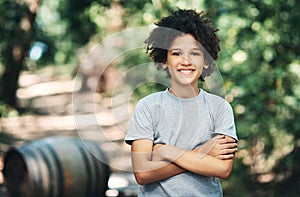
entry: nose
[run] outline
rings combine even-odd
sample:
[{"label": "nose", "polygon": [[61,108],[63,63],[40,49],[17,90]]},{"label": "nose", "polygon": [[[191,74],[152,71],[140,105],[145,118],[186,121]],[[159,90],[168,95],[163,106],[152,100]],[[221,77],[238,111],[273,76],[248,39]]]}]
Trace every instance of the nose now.
[{"label": "nose", "polygon": [[187,66],[191,65],[192,64],[189,57],[187,56],[182,56],[181,59],[181,64]]}]

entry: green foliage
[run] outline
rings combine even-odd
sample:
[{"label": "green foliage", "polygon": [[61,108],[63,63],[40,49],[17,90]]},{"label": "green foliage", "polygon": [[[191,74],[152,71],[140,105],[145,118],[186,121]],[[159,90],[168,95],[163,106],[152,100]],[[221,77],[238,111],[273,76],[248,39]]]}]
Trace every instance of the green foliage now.
[{"label": "green foliage", "polygon": [[4,64],[8,62],[10,57],[11,57],[10,52],[11,54],[11,43],[15,43],[14,36],[15,35],[21,31],[15,26],[19,26],[23,14],[26,10],[26,6],[17,3],[16,1],[12,0],[3,0],[1,1],[0,2],[0,52],[0,62]]},{"label": "green foliage", "polygon": [[0,65],[3,66],[3,73],[1,73],[0,84],[0,100],[12,106],[16,106],[16,93],[17,85],[19,74],[23,67],[23,62],[28,51],[32,40],[34,27],[33,26],[35,15],[29,8],[26,2],[20,2],[12,0],[5,0],[0,2],[0,38],[1,36],[0,45]]},{"label": "green foliage", "polygon": [[[262,1],[252,0],[248,1],[238,0],[221,1],[217,0],[204,1],[200,0],[191,1],[173,0],[168,1],[164,0],[102,1],[90,1],[60,1],[59,12],[65,26],[64,39],[72,43],[68,49],[74,50],[74,43],[83,44],[96,34],[99,41],[109,34],[108,22],[111,16],[109,10],[113,4],[119,4],[124,12],[122,16],[123,23],[120,31],[128,27],[135,27],[152,24],[178,7],[183,8],[194,8],[200,10],[205,10],[212,21],[220,30],[218,33],[221,39],[221,52],[217,64],[222,74],[227,92],[226,99],[232,104],[235,114],[238,133],[240,139],[239,146],[240,150],[237,156],[236,165],[230,180],[224,182],[224,191],[227,196],[238,196],[242,193],[248,196],[275,196],[276,192],[287,195],[293,196],[299,185],[296,180],[299,173],[299,137],[300,123],[299,118],[300,108],[299,104],[300,94],[299,84],[300,76],[300,63],[299,56],[296,52],[300,50],[299,7],[294,0],[270,0]],[[128,69],[136,65],[151,61],[138,51],[134,51],[124,56],[118,65],[123,68]],[[134,94],[139,98],[154,91],[164,89],[161,85],[146,83],[136,89]],[[298,185],[292,189],[286,189],[287,183],[297,183]]]},{"label": "green foliage", "polygon": [[150,83],[146,83],[136,88],[132,94],[133,94],[132,98],[134,99],[133,102],[136,103],[141,99],[148,95],[152,93],[154,93],[158,91],[162,91],[166,89],[167,87],[161,84],[158,84],[154,82],[148,82]]},{"label": "green foliage", "polygon": [[[0,118],[5,117],[15,117],[19,116],[19,112],[15,109],[0,101]],[[1,134],[1,129],[0,132]]]},{"label": "green foliage", "polygon": [[92,22],[87,13],[90,6],[93,1],[94,0],[84,0],[86,1],[78,0],[74,0],[72,1],[60,1],[59,8],[58,10],[60,14],[60,16],[63,20],[66,19],[67,21],[66,35],[71,39],[71,41],[79,44],[83,44],[87,43],[90,37],[96,33],[96,27],[94,23]]},{"label": "green foliage", "polygon": [[[300,153],[299,149],[300,127],[300,60],[299,56],[300,46],[300,8],[295,0],[266,0],[262,1],[254,0],[230,0],[226,1],[216,0],[134,0],[130,1],[122,0],[117,1],[99,0],[61,0],[57,1],[43,0],[41,10],[38,19],[39,28],[46,32],[48,37],[55,42],[56,51],[55,60],[60,63],[73,61],[77,50],[93,39],[98,42],[113,32],[109,29],[110,19],[114,14],[110,12],[112,5],[119,4],[122,8],[122,24],[119,30],[153,24],[177,7],[184,8],[193,8],[206,11],[208,16],[216,26],[220,29],[218,33],[221,39],[221,52],[217,64],[222,74],[227,92],[226,97],[234,109],[238,134],[240,140],[236,163],[230,179],[223,182],[225,196],[296,196],[300,189],[299,177],[300,173]],[[16,24],[20,22],[19,5],[13,0],[1,0],[0,5],[0,61],[3,62],[8,43],[11,42],[10,35],[14,33]],[[143,52],[137,50],[124,55],[118,65],[123,69],[129,69],[136,65],[151,62]],[[137,88],[134,93],[138,99],[154,91],[165,89],[163,85],[151,83],[145,83]],[[5,108],[0,104],[0,113],[4,114]]]},{"label": "green foliage", "polygon": [[[296,52],[300,50],[300,43],[299,39],[300,29],[295,27],[299,26],[300,9],[293,0],[285,1],[273,1],[225,1],[207,1],[208,12],[209,16],[214,18],[215,23],[220,29],[219,34],[222,41],[222,48],[221,55],[217,63],[224,79],[227,91],[227,98],[231,103],[235,111],[237,128],[240,139],[240,157],[235,168],[238,174],[233,174],[233,181],[240,179],[244,172],[253,178],[244,180],[243,190],[247,191],[250,196],[260,195],[276,196],[276,193],[293,196],[298,189],[290,190],[280,186],[285,182],[295,181],[299,169],[298,165],[299,161],[295,156],[299,151],[299,134],[300,126],[299,122],[300,108],[299,84],[300,80],[299,69],[300,71],[299,56]],[[232,193],[237,188],[232,188]],[[251,170],[245,171],[245,167]]]}]

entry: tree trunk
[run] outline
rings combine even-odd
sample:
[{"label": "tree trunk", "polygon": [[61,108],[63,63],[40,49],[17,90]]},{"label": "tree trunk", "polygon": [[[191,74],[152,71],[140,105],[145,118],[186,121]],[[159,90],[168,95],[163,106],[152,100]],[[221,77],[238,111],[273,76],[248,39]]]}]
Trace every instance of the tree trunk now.
[{"label": "tree trunk", "polygon": [[5,103],[11,106],[16,107],[17,104],[16,99],[16,93],[18,86],[18,81],[20,72],[23,66],[24,54],[25,56],[24,50],[26,49],[23,49],[23,51],[21,47],[15,47],[19,49],[14,49],[16,50],[22,50],[21,54],[19,54],[23,56],[17,62],[13,57],[9,60],[11,61],[6,62],[5,69],[1,79],[0,88],[0,99]]},{"label": "tree trunk", "polygon": [[26,9],[22,9],[19,11],[25,11],[21,15],[20,22],[10,37],[6,50],[6,55],[4,65],[4,71],[0,81],[0,100],[9,105],[13,107],[17,107],[16,92],[18,88],[18,81],[20,73],[23,67],[25,57],[30,47],[30,45],[33,39],[34,31],[34,25],[36,13],[39,4],[39,0],[25,0],[25,4],[21,5],[26,7]]}]

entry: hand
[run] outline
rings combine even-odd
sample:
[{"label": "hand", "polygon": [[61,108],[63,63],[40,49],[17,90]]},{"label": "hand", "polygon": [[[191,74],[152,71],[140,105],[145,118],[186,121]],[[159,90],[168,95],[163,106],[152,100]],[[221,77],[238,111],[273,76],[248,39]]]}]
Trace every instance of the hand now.
[{"label": "hand", "polygon": [[213,138],[209,140],[201,146],[197,150],[202,156],[209,155],[217,158],[223,160],[232,159],[237,149],[238,144],[237,144],[236,140],[228,136],[222,135],[218,135]]},{"label": "hand", "polygon": [[178,148],[174,146],[166,144],[157,144],[153,146],[152,157],[152,161],[166,161],[173,162],[173,160],[180,156],[185,150],[183,149]]},{"label": "hand", "polygon": [[155,151],[159,149],[160,148],[166,144],[155,144],[153,147],[153,151]]},{"label": "hand", "polygon": [[160,161],[165,160],[164,153],[165,155],[166,147],[168,145],[162,144],[156,144],[153,146],[152,153],[152,160],[155,161]]}]

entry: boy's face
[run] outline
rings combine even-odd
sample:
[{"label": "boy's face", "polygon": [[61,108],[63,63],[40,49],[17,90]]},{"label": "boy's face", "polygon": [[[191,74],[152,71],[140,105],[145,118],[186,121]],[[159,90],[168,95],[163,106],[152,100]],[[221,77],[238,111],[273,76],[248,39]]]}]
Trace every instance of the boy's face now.
[{"label": "boy's face", "polygon": [[192,35],[188,34],[184,34],[184,35],[176,37],[171,44],[167,56],[167,60],[164,67],[168,67],[169,72],[171,77],[172,88],[190,85],[194,88],[198,88],[198,80],[202,73],[204,65],[204,55],[203,50],[201,45]]}]

